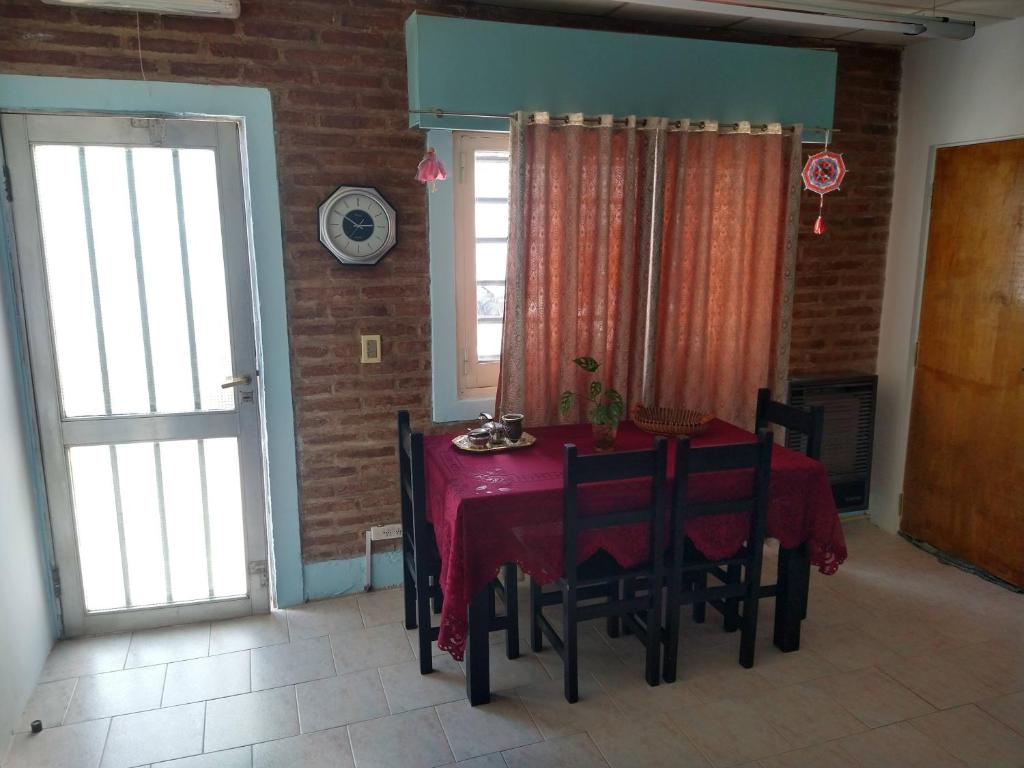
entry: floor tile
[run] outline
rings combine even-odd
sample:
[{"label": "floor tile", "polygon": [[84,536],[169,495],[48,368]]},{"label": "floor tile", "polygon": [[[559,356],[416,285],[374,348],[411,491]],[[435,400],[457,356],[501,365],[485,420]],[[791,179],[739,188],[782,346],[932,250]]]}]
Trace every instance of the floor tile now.
[{"label": "floor tile", "polygon": [[30,732],[32,720],[41,720],[44,729],[60,726],[77,684],[77,678],[71,678],[47,683],[42,683],[37,686],[23,712],[21,719],[15,726],[15,732]]},{"label": "floor tile", "polygon": [[99,764],[110,724],[110,720],[96,720],[68,726],[46,729],[38,735],[29,733],[14,735],[5,768],[96,768]]},{"label": "floor tile", "polygon": [[978,706],[992,716],[1024,735],[1024,691],[1018,693],[978,702]]},{"label": "floor tile", "polygon": [[865,730],[865,726],[845,709],[831,696],[809,684],[801,684],[778,689],[768,694],[754,698],[747,703],[768,722],[794,747],[803,747],[840,738]]},{"label": "floor tile", "polygon": [[599,728],[589,730],[589,734],[604,758],[612,768],[635,768],[640,765],[646,768],[709,768],[710,764],[688,738],[680,732],[657,719],[646,717],[642,719],[624,719],[620,717],[614,722],[601,724]]},{"label": "floor tile", "polygon": [[197,703],[121,716],[113,718],[102,761],[102,768],[126,768],[199,754],[203,751],[203,717],[205,704]]},{"label": "floor tile", "polygon": [[251,768],[252,762],[252,747],[246,746],[218,752],[208,753],[154,764],[149,768]]},{"label": "floor tile", "polygon": [[65,717],[65,724],[114,716],[158,708],[160,704],[166,669],[165,664],[149,667],[105,673],[80,678]]},{"label": "floor tile", "polygon": [[[454,758],[434,708],[427,708],[350,725],[349,730],[355,763],[360,768],[433,768],[451,763]],[[402,738],[395,738],[395,734],[401,734]]]},{"label": "floor tile", "polygon": [[463,760],[540,741],[542,737],[527,710],[517,697],[495,694],[487,704],[471,707],[467,700],[451,702],[437,707],[437,713],[456,760]]},{"label": "floor tile", "polygon": [[758,714],[752,709],[732,700],[724,700],[715,703],[685,708],[677,712],[667,714],[715,766],[732,766],[793,749],[792,745]]},{"label": "floor tile", "polygon": [[[490,650],[489,657],[490,679],[490,689],[494,692],[506,691],[524,686],[550,681],[552,678],[541,664],[536,656],[529,653],[524,653],[515,659],[508,659],[505,654],[504,648],[494,648]],[[459,664],[465,672],[465,662]],[[558,676],[561,677],[561,669]]]},{"label": "floor tile", "polygon": [[[418,649],[418,629],[405,630],[412,652],[414,658],[419,658]],[[432,656],[439,656],[448,655],[448,653],[438,648],[436,639],[431,642],[431,652]]]},{"label": "floor tile", "polygon": [[868,727],[875,728],[933,712],[933,707],[911,691],[877,669],[871,668],[822,678],[807,684],[816,688],[839,703]]},{"label": "floor tile", "polygon": [[300,729],[303,734],[388,715],[389,711],[378,670],[373,669],[296,685]]},{"label": "floor tile", "polygon": [[935,745],[919,731],[907,723],[897,723],[892,725],[871,730],[845,738],[835,742],[836,747],[860,768],[965,768],[966,764]]},{"label": "floor tile", "polygon": [[392,623],[361,630],[357,630],[335,634],[330,637],[338,674],[399,663],[413,658],[412,651],[406,637],[404,628],[399,624]]},{"label": "floor tile", "polygon": [[859,764],[851,756],[847,754],[835,743],[826,743],[812,746],[770,757],[762,758],[759,762],[760,768],[859,768]]},{"label": "floor tile", "polygon": [[341,598],[329,600],[314,601],[285,611],[287,619],[290,637],[292,641],[314,637],[325,636],[333,633],[344,632],[363,628],[362,616],[356,598]]},{"label": "floor tile", "polygon": [[167,706],[230,696],[250,692],[250,650],[236,652],[168,664],[162,704]]},{"label": "floor tile", "polygon": [[280,611],[268,614],[250,616],[213,623],[211,627],[210,644],[210,655],[220,654],[289,642],[289,637],[286,617]]},{"label": "floor tile", "polygon": [[41,673],[39,682],[47,682],[56,680],[123,669],[132,635],[126,633],[99,637],[88,637],[58,642],[51,651]]},{"label": "floor tile", "polygon": [[206,706],[205,742],[204,751],[215,751],[297,735],[299,731],[294,686],[290,686],[209,701]]},{"label": "floor tile", "polygon": [[758,648],[754,671],[773,685],[791,685],[805,682],[839,672],[839,668],[820,655],[809,649],[802,649],[796,652],[783,653],[769,643],[765,647]]},{"label": "floor tile", "polygon": [[552,680],[516,689],[515,692],[526,707],[543,736],[547,738],[600,729],[621,720],[623,715],[612,696],[597,683],[593,676],[583,673],[578,678],[580,699],[571,705],[564,697],[564,685],[562,680]]},{"label": "floor tile", "polygon": [[279,687],[285,685],[305,682],[335,675],[335,669],[330,640],[325,636],[307,639],[251,650],[252,689],[257,690]]},{"label": "floor tile", "polygon": [[701,701],[708,703],[726,699],[748,699],[774,690],[776,686],[766,680],[753,669],[745,669],[736,664],[734,669],[710,674],[701,673],[698,661],[697,668],[692,677],[684,671],[683,680]]},{"label": "floor tile", "polygon": [[390,709],[393,714],[453,701],[466,697],[466,682],[461,666],[449,657],[437,657],[434,661],[434,670],[425,676],[420,673],[419,662],[414,660],[391,666],[381,667],[379,671]]},{"label": "floor tile", "polygon": [[364,626],[368,628],[384,624],[401,622],[404,618],[404,609],[403,596],[401,588],[391,589],[371,592],[358,597],[358,607],[362,615]]},{"label": "floor tile", "polygon": [[963,670],[984,680],[996,690],[1005,694],[1014,693],[1024,689],[1024,648],[1019,637],[1015,641],[1018,646],[1012,647],[1001,641],[990,641],[968,645],[941,653],[942,658],[949,660]]},{"label": "floor tile", "polygon": [[130,668],[181,661],[208,655],[210,642],[210,623],[200,623],[133,632],[125,666]]},{"label": "floor tile", "polygon": [[344,727],[253,745],[253,768],[352,768],[353,764],[348,729]]},{"label": "floor tile", "polygon": [[998,695],[998,691],[981,679],[962,669],[951,661],[935,655],[929,655],[918,658],[908,658],[898,663],[883,665],[882,671],[906,687],[938,709],[944,709],[989,698]]},{"label": "floor tile", "polygon": [[1024,737],[990,716],[974,705],[967,705],[912,720],[910,724],[930,739],[937,745],[974,768],[1019,768],[1024,765]]},{"label": "floor tile", "polygon": [[608,765],[588,735],[584,734],[576,734],[510,750],[502,753],[509,768],[594,768]]},{"label": "floor tile", "polygon": [[508,768],[501,754],[492,754],[448,764],[445,768]]},{"label": "floor tile", "polygon": [[841,670],[850,671],[892,663],[898,663],[902,657],[874,638],[851,626],[846,625],[840,628],[820,628],[811,621],[802,628],[802,644]]},{"label": "floor tile", "polygon": [[640,669],[636,669],[623,681],[613,685],[602,682],[619,708],[627,713],[644,712],[667,712],[707,702],[698,696],[691,681],[662,682],[654,687],[648,685],[642,675]]}]

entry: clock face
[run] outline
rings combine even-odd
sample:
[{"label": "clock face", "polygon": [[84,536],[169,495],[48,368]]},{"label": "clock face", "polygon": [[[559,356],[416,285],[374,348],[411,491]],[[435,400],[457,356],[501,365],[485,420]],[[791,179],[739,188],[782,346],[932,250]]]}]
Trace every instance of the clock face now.
[{"label": "clock face", "polygon": [[372,188],[341,187],[320,208],[320,229],[321,241],[342,263],[357,264],[375,264],[395,243],[394,227],[396,214],[389,204]]}]

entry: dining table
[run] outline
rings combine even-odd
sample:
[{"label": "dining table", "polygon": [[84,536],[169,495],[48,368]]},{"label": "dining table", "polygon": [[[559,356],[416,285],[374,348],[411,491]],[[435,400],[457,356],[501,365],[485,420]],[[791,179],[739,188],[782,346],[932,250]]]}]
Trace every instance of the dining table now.
[{"label": "dining table", "polygon": [[[434,435],[423,440],[428,521],[432,524],[441,561],[442,604],[438,646],[458,660],[465,658],[467,696],[473,706],[489,701],[489,628],[496,608],[490,584],[503,564],[514,563],[531,577],[547,584],[562,575],[563,464],[565,444],[575,444],[580,455],[594,452],[592,427],[587,423],[526,428],[536,440],[530,447],[491,452],[466,452],[453,445],[453,435]],[[772,453],[766,535],[779,541],[778,582],[761,591],[776,598],[773,641],[784,653],[799,649],[800,623],[805,617],[811,565],[831,575],[846,558],[845,541],[824,464],[777,444]],[[727,559],[742,547],[749,529],[748,512],[686,520],[685,534],[699,552],[709,559]],[[647,558],[649,534],[642,525],[589,531],[577,546],[580,563],[603,549],[626,569]],[[687,497],[694,501],[726,501],[750,494],[751,471],[706,472],[689,477]],[[650,481],[614,481],[581,490],[580,503],[597,512],[643,504],[650,495]],[[754,442],[753,432],[714,418],[703,432],[690,438],[691,447]],[[656,437],[630,422],[620,423],[614,451],[650,449]],[[668,482],[673,482],[675,440],[669,441]]]}]

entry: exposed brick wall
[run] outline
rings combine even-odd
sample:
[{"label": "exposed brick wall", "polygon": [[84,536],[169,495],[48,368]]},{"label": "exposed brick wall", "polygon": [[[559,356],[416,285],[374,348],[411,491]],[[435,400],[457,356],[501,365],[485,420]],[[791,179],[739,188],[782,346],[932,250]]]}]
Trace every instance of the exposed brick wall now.
[{"label": "exposed brick wall", "polygon": [[[308,562],[359,554],[362,533],[370,523],[397,518],[393,442],[394,411],[409,408],[417,425],[430,423],[430,352],[425,189],[411,178],[423,148],[423,136],[407,128],[403,21],[415,10],[506,20],[823,47],[829,43],[725,35],[709,31],[424,0],[243,0],[242,18],[236,21],[141,15],[142,61],[148,79],[264,86],[272,92],[277,139],[299,472],[303,557]],[[827,198],[828,233],[817,239],[810,232],[818,198],[804,194],[791,365],[794,373],[804,374],[851,368],[874,370],[894,159],[900,56],[896,49],[840,44],[836,126],[843,131],[837,140],[852,170],[844,191]],[[63,9],[32,0],[0,1],[0,71],[44,75],[140,79],[135,14]],[[318,243],[314,209],[342,182],[376,186],[399,212],[398,246],[373,268],[342,268]],[[384,364],[363,366],[358,361],[360,332],[381,333]]]}]

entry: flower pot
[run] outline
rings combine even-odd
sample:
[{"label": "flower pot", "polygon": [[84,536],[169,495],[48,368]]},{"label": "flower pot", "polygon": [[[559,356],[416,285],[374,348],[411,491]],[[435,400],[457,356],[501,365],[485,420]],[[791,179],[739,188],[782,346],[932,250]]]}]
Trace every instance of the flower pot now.
[{"label": "flower pot", "polygon": [[605,452],[613,450],[616,437],[618,424],[613,425],[592,423],[592,427],[594,443],[594,450],[597,452]]}]

